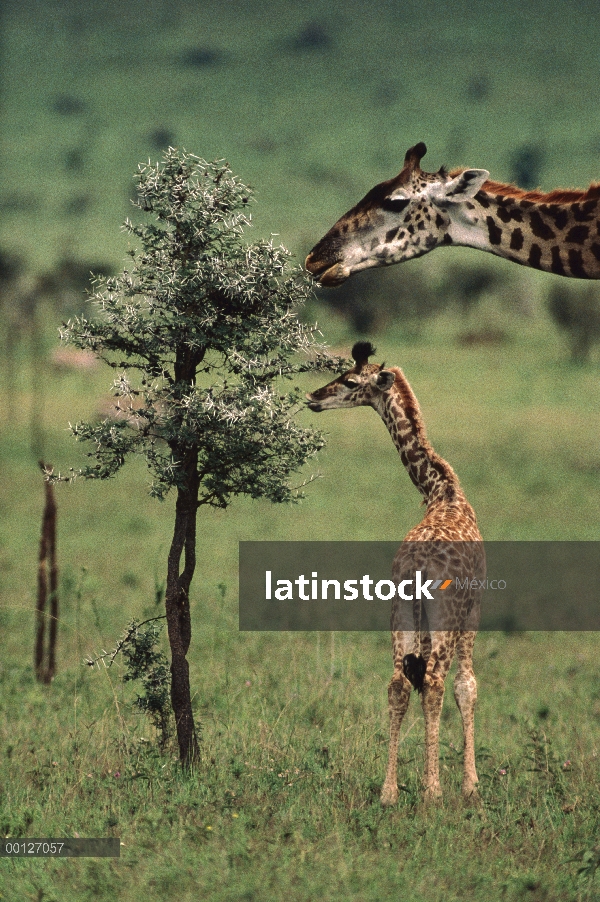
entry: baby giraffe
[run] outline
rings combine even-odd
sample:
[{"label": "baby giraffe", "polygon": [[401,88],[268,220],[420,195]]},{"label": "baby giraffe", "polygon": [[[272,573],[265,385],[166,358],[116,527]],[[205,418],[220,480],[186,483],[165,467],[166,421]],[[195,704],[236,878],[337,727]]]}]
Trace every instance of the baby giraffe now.
[{"label": "baby giraffe", "polygon": [[[466,499],[453,468],[434,451],[427,438],[418,402],[401,369],[367,363],[375,350],[369,342],[357,342],[351,351],[356,366],[335,380],[307,396],[309,408],[313,411],[371,405],[385,422],[411,480],[423,496],[427,511],[421,523],[408,533],[393,562],[393,579],[399,591],[393,604],[391,622],[394,672],[389,686],[390,739],[387,772],[381,794],[382,805],[392,805],[398,800],[397,762],[400,727],[408,706],[412,686],[421,693],[425,724],[426,749],[424,779],[425,799],[441,797],[439,774],[439,728],[446,677],[456,653],[458,666],[453,692],[462,718],[464,741],[463,797],[476,796],[477,778],[474,747],[474,711],[477,694],[472,658],[474,641],[479,620],[481,593],[480,583],[485,579],[485,554],[474,511]],[[423,588],[420,601],[414,588],[414,581]],[[408,616],[400,598],[410,601]]]}]

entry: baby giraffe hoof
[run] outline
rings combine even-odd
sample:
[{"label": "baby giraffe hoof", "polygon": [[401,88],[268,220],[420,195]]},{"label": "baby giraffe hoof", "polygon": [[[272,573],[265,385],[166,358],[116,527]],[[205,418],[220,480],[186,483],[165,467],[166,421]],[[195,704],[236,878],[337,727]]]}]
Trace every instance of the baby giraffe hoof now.
[{"label": "baby giraffe hoof", "polygon": [[478,790],[477,785],[471,785],[462,789],[462,795],[464,804],[470,806],[477,806],[483,804]]},{"label": "baby giraffe hoof", "polygon": [[396,804],[398,800],[399,794],[398,788],[396,787],[384,785],[380,797],[381,806],[388,807]]},{"label": "baby giraffe hoof", "polygon": [[433,804],[442,802],[442,792],[441,787],[437,786],[438,787],[429,787],[425,789],[423,797],[423,802],[426,804]]}]

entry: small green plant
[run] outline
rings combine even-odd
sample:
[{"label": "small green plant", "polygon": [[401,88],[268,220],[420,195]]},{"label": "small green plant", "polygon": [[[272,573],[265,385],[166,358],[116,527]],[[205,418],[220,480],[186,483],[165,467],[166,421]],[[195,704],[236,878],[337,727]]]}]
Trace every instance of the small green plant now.
[{"label": "small green plant", "polygon": [[116,475],[130,454],[142,454],[152,477],[151,494],[161,500],[173,487],[177,493],[173,539],[168,556],[165,601],[171,657],[171,696],[182,764],[189,767],[198,759],[199,749],[192,711],[187,654],[191,639],[189,591],[196,564],[196,519],[199,506],[226,508],[237,494],[287,503],[298,498],[301,487],[290,486],[290,477],[325,444],[321,434],[294,422],[303,396],[298,387],[286,391],[282,381],[318,369],[338,369],[342,364],[315,341],[315,328],[301,324],[296,311],[312,291],[310,279],[299,267],[290,267],[288,250],[265,240],[247,246],[242,240],[252,194],[222,162],[210,163],[170,148],[161,164],[139,166],[136,205],[151,221],[137,225],[128,220],[124,228],[142,247],[130,250],[131,264],[119,277],[99,277],[92,299],[98,310],[97,318],[76,317],[62,328],[62,340],[93,352],[117,372],[114,385],[118,417],[95,423],[78,423],[72,430],[77,439],[91,443],[93,463],[67,478],[107,479]]},{"label": "small green plant", "polygon": [[[525,758],[530,764],[529,769],[539,777],[557,796],[561,797],[565,794],[564,777],[564,772],[569,766],[569,762],[561,762],[560,758],[552,747],[552,741],[542,729],[533,725],[525,725],[529,739],[526,743],[527,752]],[[545,710],[541,707],[538,717]]]},{"label": "small green plant", "polygon": [[119,653],[123,655],[125,666],[124,682],[140,680],[144,694],[138,694],[134,703],[139,709],[147,713],[160,736],[159,742],[161,749],[165,747],[171,734],[170,719],[169,691],[170,677],[168,660],[158,646],[163,625],[157,621],[166,619],[162,616],[138,623],[135,619],[130,623],[119,640],[111,653],[104,653],[95,658],[85,659],[89,666],[99,666],[101,660],[105,666],[110,667]]}]

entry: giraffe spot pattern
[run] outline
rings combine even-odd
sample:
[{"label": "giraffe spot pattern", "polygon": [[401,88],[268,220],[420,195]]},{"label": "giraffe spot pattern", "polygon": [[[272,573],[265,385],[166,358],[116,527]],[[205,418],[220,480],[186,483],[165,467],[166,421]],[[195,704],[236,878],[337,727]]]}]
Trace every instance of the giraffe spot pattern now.
[{"label": "giraffe spot pattern", "polygon": [[579,225],[571,228],[565,237],[565,241],[574,243],[583,244],[589,235],[589,226],[583,225]]},{"label": "giraffe spot pattern", "polygon": [[590,247],[590,251],[599,262],[600,262],[600,244],[596,243],[593,243]]},{"label": "giraffe spot pattern", "polygon": [[519,222],[523,222],[523,217],[521,212],[518,207],[514,206],[510,208],[507,208],[503,206],[499,206],[497,211],[499,219],[504,223],[508,223],[512,220]]},{"label": "giraffe spot pattern", "polygon": [[541,258],[542,252],[541,248],[538,244],[534,243],[531,247],[528,260],[529,264],[530,265],[535,268],[541,268]]},{"label": "giraffe spot pattern", "polygon": [[521,250],[523,246],[524,240],[523,234],[521,228],[515,228],[511,235],[510,248],[517,251]]},{"label": "giraffe spot pattern", "polygon": [[568,222],[569,218],[567,210],[556,205],[548,205],[543,207],[543,208],[553,220],[557,230],[563,230]]},{"label": "giraffe spot pattern", "polygon": [[555,234],[551,227],[542,218],[538,211],[533,211],[530,217],[530,222],[532,231],[535,236],[545,241],[550,240],[555,237]]},{"label": "giraffe spot pattern", "polygon": [[560,246],[554,245],[551,249],[552,262],[551,263],[551,271],[556,274],[565,275],[564,265],[563,264],[560,251]]},{"label": "giraffe spot pattern", "polygon": [[594,220],[594,212],[597,206],[597,200],[591,200],[583,203],[573,203],[572,208],[573,216],[576,222],[584,222]]},{"label": "giraffe spot pattern", "polygon": [[570,249],[568,255],[569,266],[573,275],[574,276],[580,278],[589,278],[583,264],[582,253],[580,250]]},{"label": "giraffe spot pattern", "polygon": [[502,235],[502,230],[496,223],[492,216],[486,217],[486,221],[488,228],[489,238],[491,245],[498,245],[501,243]]}]

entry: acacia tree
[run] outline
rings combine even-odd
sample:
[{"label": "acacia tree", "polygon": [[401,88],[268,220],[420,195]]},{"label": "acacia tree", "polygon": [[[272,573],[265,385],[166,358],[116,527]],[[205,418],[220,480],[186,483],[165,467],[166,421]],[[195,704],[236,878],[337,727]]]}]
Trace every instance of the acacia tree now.
[{"label": "acacia tree", "polygon": [[248,245],[243,242],[252,192],[235,177],[225,162],[210,163],[171,148],[159,164],[138,167],[136,206],[149,215],[142,224],[126,221],[125,228],[141,247],[130,251],[131,262],[121,276],[96,279],[92,300],[99,308],[97,317],[72,319],[61,330],[62,339],[84,349],[90,349],[118,372],[113,384],[120,416],[96,424],[80,423],[71,428],[77,439],[93,443],[91,464],[65,478],[106,479],[115,476],[131,453],[143,454],[152,477],[150,493],[162,500],[172,487],[177,492],[173,538],[168,556],[165,601],[171,657],[171,697],[182,765],[188,767],[198,759],[199,749],[192,709],[187,654],[191,637],[189,591],[196,564],[196,520],[199,506],[225,508],[237,494],[287,503],[300,496],[289,484],[290,476],[325,444],[320,432],[300,427],[293,419],[301,400],[299,389],[282,385],[282,380],[316,369],[339,369],[341,362],[315,341],[315,329],[302,324],[295,313],[311,291],[307,275],[289,263],[289,252],[267,240]]}]

